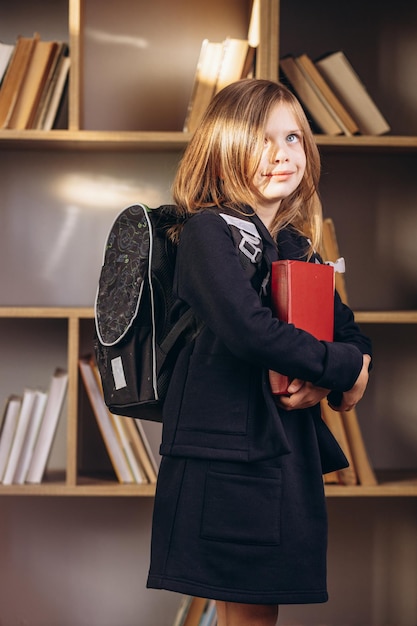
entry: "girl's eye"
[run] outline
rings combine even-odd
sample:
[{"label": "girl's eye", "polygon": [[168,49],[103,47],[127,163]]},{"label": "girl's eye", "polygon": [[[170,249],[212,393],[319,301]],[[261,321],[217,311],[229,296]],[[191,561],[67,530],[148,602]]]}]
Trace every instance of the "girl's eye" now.
[{"label": "girl's eye", "polygon": [[300,140],[300,138],[296,133],[292,133],[287,136],[287,141],[290,143],[294,143]]}]

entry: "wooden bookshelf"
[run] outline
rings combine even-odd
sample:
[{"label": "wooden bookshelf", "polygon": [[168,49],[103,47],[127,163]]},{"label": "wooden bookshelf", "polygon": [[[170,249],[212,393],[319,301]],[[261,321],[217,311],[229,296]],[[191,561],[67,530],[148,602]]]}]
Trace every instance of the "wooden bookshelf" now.
[{"label": "wooden bookshelf", "polygon": [[[67,150],[127,150],[146,151],[179,150],[184,149],[190,139],[190,134],[179,131],[115,131],[59,130],[46,131],[32,130],[0,130],[0,146],[4,149],[25,150],[30,149]],[[415,152],[417,148],[417,137],[403,136],[385,136],[381,137],[365,136],[338,136],[316,135],[317,145],[327,151],[392,153],[393,152]]]},{"label": "wooden bookshelf", "polygon": [[[68,400],[65,412],[65,446],[60,471],[48,471],[42,485],[0,485],[5,505],[30,506],[32,502],[68,499],[74,507],[90,498],[107,499],[110,510],[114,498],[131,502],[142,497],[144,506],[154,496],[155,485],[122,485],[113,478],[82,472],[78,460],[80,428],[78,358],[92,328],[94,292],[79,298],[78,283],[94,275],[93,265],[99,263],[106,225],[128,196],[149,203],[166,201],[175,164],[191,137],[180,129],[185,109],[167,121],[161,102],[188,102],[198,50],[204,35],[214,40],[244,36],[249,20],[252,0],[195,1],[191,17],[185,3],[172,12],[173,3],[166,0],[149,3],[125,0],[122,12],[109,0],[62,0],[44,3],[47,10],[34,13],[32,0],[7,0],[7,18],[0,20],[0,40],[39,31],[43,38],[67,39],[71,49],[68,129],[45,132],[0,130],[2,242],[8,256],[14,250],[7,246],[11,237],[26,263],[16,270],[17,255],[4,257],[1,264],[9,269],[1,275],[0,326],[11,320],[19,321],[18,331],[41,321],[44,334],[49,324],[60,341],[69,372]],[[358,408],[365,433],[377,463],[377,486],[325,484],[325,492],[332,510],[354,510],[373,529],[366,555],[373,564],[373,573],[395,571],[395,579],[386,580],[385,589],[396,589],[395,606],[372,580],[360,589],[362,604],[373,603],[370,610],[361,609],[361,623],[416,623],[417,617],[411,599],[400,591],[417,580],[416,570],[389,554],[380,539],[385,531],[403,556],[417,536],[415,528],[401,544],[401,532],[417,500],[416,442],[411,429],[417,418],[414,382],[403,388],[395,401],[395,389],[387,396],[391,363],[394,373],[405,360],[412,382],[417,371],[414,340],[417,324],[415,277],[415,214],[417,143],[416,95],[414,86],[417,9],[413,0],[400,0],[400,6],[381,0],[377,8],[355,1],[346,11],[331,0],[261,0],[260,41],[256,75],[277,80],[279,55],[308,53],[313,59],[330,50],[344,48],[392,126],[392,132],[381,137],[315,135],[323,160],[322,196],[325,215],[334,218],[342,252],[348,262],[348,289],[356,318],[375,339],[376,356],[370,392]],[[69,300],[38,288],[50,279],[47,256],[37,250],[53,248],[54,239],[43,230],[58,214],[63,228],[56,231],[69,264],[75,258],[65,248],[65,236],[78,227],[83,248],[101,249],[77,267],[73,281],[65,277]],[[114,205],[68,198],[58,189],[69,171],[101,184],[105,191],[117,188]],[[359,621],[344,611],[344,563],[340,562],[340,595],[319,622]],[[159,119],[151,124],[140,109],[140,90],[152,96]],[[387,532],[378,513],[382,502],[394,521]],[[171,10],[168,30],[151,11]],[[110,50],[124,59],[128,49],[133,61],[112,66]],[[180,69],[167,76],[164,66],[172,55]],[[130,33],[130,48],[116,42],[119,32]],[[137,43],[145,40],[157,56],[152,60]],[[155,60],[160,66],[151,79],[145,69]],[[105,31],[116,41],[96,43]],[[164,617],[159,626],[170,626],[172,614]],[[29,239],[21,229],[21,224],[35,232]],[[303,615],[295,621],[310,624],[313,618]],[[170,29],[180,33],[171,44]],[[402,339],[401,348],[395,348],[398,333]],[[352,559],[357,546],[351,537]],[[20,522],[20,509],[11,520]],[[387,293],[379,286],[388,281]],[[14,294],[9,296],[9,277]],[[334,604],[342,607],[336,616]]]}]

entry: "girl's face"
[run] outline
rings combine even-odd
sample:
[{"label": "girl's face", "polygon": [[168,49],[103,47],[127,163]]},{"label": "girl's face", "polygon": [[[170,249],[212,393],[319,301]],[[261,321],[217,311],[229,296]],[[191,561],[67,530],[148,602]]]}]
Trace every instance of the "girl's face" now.
[{"label": "girl's face", "polygon": [[299,185],[304,175],[306,164],[306,158],[304,149],[302,132],[293,114],[288,106],[284,104],[278,104],[272,109],[267,121],[265,132],[265,143],[259,167],[253,181],[256,188],[265,199],[255,208],[261,217],[271,222],[280,205],[281,200],[289,196]]}]

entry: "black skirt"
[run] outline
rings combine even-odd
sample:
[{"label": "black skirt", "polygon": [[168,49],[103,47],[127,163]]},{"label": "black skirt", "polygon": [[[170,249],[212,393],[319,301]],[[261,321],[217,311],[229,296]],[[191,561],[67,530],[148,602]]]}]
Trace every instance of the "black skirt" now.
[{"label": "black skirt", "polygon": [[160,469],[155,500],[151,552],[151,562],[147,587],[165,589],[191,595],[226,601],[261,604],[293,604],[325,602],[327,598],[326,575],[327,520],[319,449],[313,421],[308,411],[285,413],[283,420],[292,452],[286,455],[254,463],[246,463],[163,457]]}]

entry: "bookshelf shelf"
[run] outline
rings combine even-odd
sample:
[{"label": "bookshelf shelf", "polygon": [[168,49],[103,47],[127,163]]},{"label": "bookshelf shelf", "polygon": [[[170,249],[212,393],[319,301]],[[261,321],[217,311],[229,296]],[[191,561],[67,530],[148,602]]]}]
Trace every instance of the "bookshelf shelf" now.
[{"label": "bookshelf shelf", "polygon": [[412,472],[402,471],[377,471],[376,473],[378,482],[377,486],[355,485],[354,486],[326,484],[325,489],[326,496],[330,498],[348,497],[385,498],[408,497],[415,498],[417,495],[417,471]]},{"label": "bookshelf shelf", "polygon": [[113,131],[61,130],[45,131],[27,130],[23,131],[5,130],[0,132],[0,149],[31,150],[95,150],[118,151],[122,150],[133,151],[174,151],[184,149],[190,138],[190,134],[181,132],[133,131]]},{"label": "bookshelf shelf", "polygon": [[72,317],[81,319],[94,317],[94,309],[91,307],[33,307],[29,306],[25,307],[11,307],[5,306],[0,308],[0,318],[70,318]]},{"label": "bookshelf shelf", "polygon": [[[114,479],[109,479],[89,477],[78,477],[77,484],[69,485],[62,474],[58,477],[52,477],[48,475],[46,481],[38,485],[0,485],[0,496],[52,496],[69,497],[76,496],[87,497],[91,496],[110,497],[153,497],[155,493],[155,484],[134,485],[117,483]],[[397,471],[377,471],[378,486],[353,485],[355,486],[325,484],[326,498],[347,498],[351,497],[368,498],[395,498],[399,497],[410,498],[417,497],[417,472]]]},{"label": "bookshelf shelf", "polygon": [[[0,311],[0,327],[8,347],[7,359],[14,359],[13,371],[2,371],[2,393],[15,376],[21,383],[29,372],[62,357],[69,370],[68,401],[62,415],[62,441],[57,472],[49,470],[41,485],[0,485],[6,515],[2,514],[6,530],[4,543],[5,571],[15,575],[15,553],[23,546],[29,582],[38,575],[39,562],[30,563],[31,549],[25,550],[32,528],[49,546],[51,525],[59,526],[60,508],[78,512],[78,507],[97,509],[93,531],[105,529],[107,513],[114,513],[114,497],[123,516],[131,503],[142,498],[141,509],[151,510],[155,484],[123,484],[83,467],[78,454],[83,445],[83,421],[87,421],[80,404],[79,355],[91,346],[94,292],[89,298],[78,297],[78,283],[101,259],[103,239],[113,213],[131,198],[154,204],[167,201],[174,168],[191,135],[180,131],[202,37],[220,41],[228,35],[241,37],[248,25],[252,0],[195,0],[191,14],[187,2],[123,0],[122,8],[109,0],[62,0],[34,3],[29,0],[8,0],[0,26],[0,40],[39,31],[43,38],[69,41],[72,59],[68,99],[68,131],[0,130],[2,241],[6,268],[0,278],[5,286]],[[414,466],[416,444],[415,335],[417,327],[415,267],[417,131],[415,75],[417,6],[412,0],[399,0],[399,6],[383,0],[375,6],[356,0],[345,10],[329,0],[261,0],[261,46],[259,52],[259,76],[277,80],[279,56],[306,52],[314,59],[328,50],[345,49],[393,129],[384,136],[332,136],[317,134],[315,138],[323,157],[322,197],[326,215],[334,218],[342,252],[348,260],[348,287],[357,320],[373,338],[376,354],[370,389],[360,405],[361,423],[375,467],[395,468],[377,472],[377,486],[325,484],[325,492],[336,519],[337,550],[332,545],[332,601],[315,622],[371,623],[416,624],[415,594],[417,569],[405,553],[416,543],[417,469],[400,469]],[[57,262],[60,256],[48,252],[58,240],[63,253],[71,228],[82,246],[93,250],[62,282],[72,299],[51,296],[48,291],[51,275],[40,246]],[[113,600],[131,601],[126,591],[137,572],[137,560],[131,570],[120,566]],[[77,624],[89,611],[78,596],[67,601],[60,614]],[[365,562],[363,578],[355,566],[348,598],[358,597],[350,610],[346,603],[346,560]],[[75,580],[80,574],[79,537],[83,530],[72,526],[67,537],[78,563],[69,575]],[[91,592],[98,620],[118,622],[119,616],[100,613],[103,591]],[[26,263],[20,274],[9,260],[11,239]],[[29,290],[27,277],[41,274],[46,290]],[[142,554],[149,548],[149,528],[145,524],[138,533]],[[113,543],[117,552],[126,519],[115,521]],[[28,359],[16,360],[15,339],[8,329],[20,335],[18,345],[28,351]],[[312,625],[314,618],[309,607],[292,621]],[[137,603],[153,615],[152,596],[137,596]],[[153,58],[135,44],[144,32]],[[47,555],[54,572],[61,568],[59,553]],[[33,620],[40,624],[52,620],[35,607]],[[33,595],[22,580],[15,606],[20,606],[22,594]],[[164,607],[160,626],[170,626],[172,613]],[[30,240],[22,238],[22,225],[31,228],[36,224]],[[6,291],[21,284],[17,299]],[[49,222],[60,222],[56,230],[46,233]],[[94,182],[91,204],[86,197],[91,190],[85,182]],[[87,557],[98,571],[92,547]],[[41,360],[38,333],[46,347]],[[147,106],[140,108],[142,93],[146,92]],[[74,260],[75,254],[64,257],[68,267]],[[365,529],[362,545],[355,535]],[[119,44],[121,32],[131,35]],[[161,23],[161,10],[170,17]],[[64,306],[69,300],[81,306]],[[154,103],[155,117],[148,119]],[[389,385],[395,376],[395,392]],[[342,554],[344,544],[351,553]],[[28,306],[11,306],[22,301]]]},{"label": "bookshelf shelf", "polygon": [[327,151],[360,152],[366,152],[370,151],[375,152],[413,152],[417,150],[417,136],[399,136],[394,135],[378,136],[367,136],[363,135],[357,136],[333,136],[320,134],[315,136],[317,145]]},{"label": "bookshelf shelf", "polygon": [[[0,306],[0,318],[66,318],[73,317],[83,319],[94,319],[94,307],[16,307]],[[417,311],[411,310],[368,311],[356,310],[355,317],[358,322],[363,323],[377,324],[381,323],[404,324],[417,324]]]},{"label": "bookshelf shelf", "polygon": [[390,311],[355,311],[355,318],[359,323],[380,324],[380,323],[387,324],[417,324],[417,311],[413,310],[408,311],[398,310],[399,311],[394,310]]},{"label": "bookshelf shelf", "polygon": [[0,486],[0,496],[47,496],[72,497],[76,496],[85,497],[97,496],[104,497],[153,497],[155,493],[155,485],[151,484],[141,485],[133,485],[123,484],[113,481],[96,481],[92,479],[81,480],[75,485],[69,485],[64,482],[60,482],[52,483],[48,482],[37,485],[20,485]]},{"label": "bookshelf shelf", "polygon": [[[183,150],[191,138],[191,134],[180,131],[111,131],[89,130],[54,130],[50,131],[30,130],[1,130],[0,135],[0,149],[31,150],[100,150],[104,149],[110,151],[128,150],[137,151],[156,151]],[[380,137],[372,136],[333,136],[320,134],[315,136],[318,147],[328,151],[359,152],[412,152],[417,151],[417,136],[399,136],[389,135]]]}]

